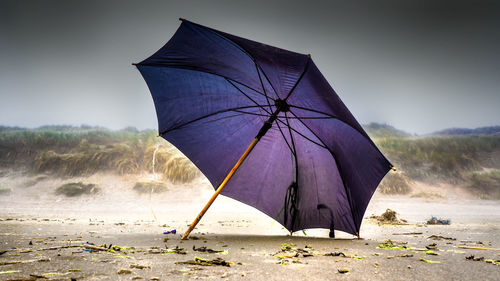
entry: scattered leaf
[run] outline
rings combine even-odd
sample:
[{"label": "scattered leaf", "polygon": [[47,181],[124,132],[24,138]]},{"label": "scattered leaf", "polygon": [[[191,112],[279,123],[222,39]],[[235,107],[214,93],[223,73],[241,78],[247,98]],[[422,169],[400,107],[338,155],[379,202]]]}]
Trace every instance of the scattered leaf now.
[{"label": "scattered leaf", "polygon": [[420,258],[420,262],[421,261],[431,264],[435,264],[440,263],[440,261],[436,261],[424,259],[425,258]]},{"label": "scattered leaf", "polygon": [[8,270],[6,271],[0,271],[0,275],[4,274],[8,274],[22,272],[18,270]]}]

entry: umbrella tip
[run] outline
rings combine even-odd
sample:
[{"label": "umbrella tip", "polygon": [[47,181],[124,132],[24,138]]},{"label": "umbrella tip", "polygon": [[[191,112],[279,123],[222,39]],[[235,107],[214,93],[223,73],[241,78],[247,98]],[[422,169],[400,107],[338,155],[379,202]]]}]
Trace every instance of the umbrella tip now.
[{"label": "umbrella tip", "polygon": [[390,165],[390,168],[394,171],[396,171],[396,168],[394,166]]},{"label": "umbrella tip", "polygon": [[307,56],[310,60],[311,57],[311,54],[307,54]]},{"label": "umbrella tip", "polygon": [[185,19],[183,18],[179,18],[180,21],[185,21]]}]

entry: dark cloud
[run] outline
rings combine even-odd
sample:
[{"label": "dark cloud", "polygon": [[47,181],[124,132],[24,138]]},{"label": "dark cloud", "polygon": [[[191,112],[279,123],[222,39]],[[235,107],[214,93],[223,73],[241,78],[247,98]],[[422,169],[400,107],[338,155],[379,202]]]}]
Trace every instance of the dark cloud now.
[{"label": "dark cloud", "polygon": [[140,61],[162,46],[177,29],[181,17],[234,34],[299,52],[310,53],[326,77],[360,122],[385,122],[411,132],[424,133],[447,127],[472,127],[498,124],[500,119],[500,16],[500,7],[495,1],[234,1],[4,1],[0,2],[0,124],[33,127],[46,124],[87,124],[121,128],[129,125],[145,128],[156,128],[154,108],[145,83],[130,63]]}]

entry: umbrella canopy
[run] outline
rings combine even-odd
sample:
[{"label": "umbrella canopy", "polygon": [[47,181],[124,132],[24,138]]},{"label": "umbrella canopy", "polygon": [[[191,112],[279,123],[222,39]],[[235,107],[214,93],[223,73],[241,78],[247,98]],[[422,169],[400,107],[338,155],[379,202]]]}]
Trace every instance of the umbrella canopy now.
[{"label": "umbrella canopy", "polygon": [[374,144],[316,67],[310,56],[285,50],[242,38],[184,20],[172,38],[156,53],[136,65],[149,87],[156,109],[160,135],[179,149],[196,165],[215,187],[221,184],[250,143],[258,136],[258,142],[221,193],[258,209],[279,222],[290,231],[312,228],[326,228],[357,234],[365,211],[370,199],[379,183],[392,166]]}]

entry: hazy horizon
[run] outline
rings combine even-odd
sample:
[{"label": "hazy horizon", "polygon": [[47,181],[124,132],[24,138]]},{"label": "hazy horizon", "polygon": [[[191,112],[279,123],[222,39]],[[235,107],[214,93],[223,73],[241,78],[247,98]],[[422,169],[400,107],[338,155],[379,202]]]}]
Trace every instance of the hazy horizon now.
[{"label": "hazy horizon", "polygon": [[473,128],[500,125],[500,16],[500,3],[493,1],[355,1],[259,1],[247,2],[225,1],[61,1],[42,1],[26,0],[0,2],[0,97],[0,125],[34,128],[46,125],[79,125],[101,126],[115,130],[131,126],[141,129],[157,129],[155,109],[147,87],[140,74],[131,64],[143,60],[166,43],[178,27],[180,17],[220,30],[267,44],[302,53],[309,53],[328,81],[361,124],[376,123],[387,124],[410,133],[425,134],[448,128]]}]

